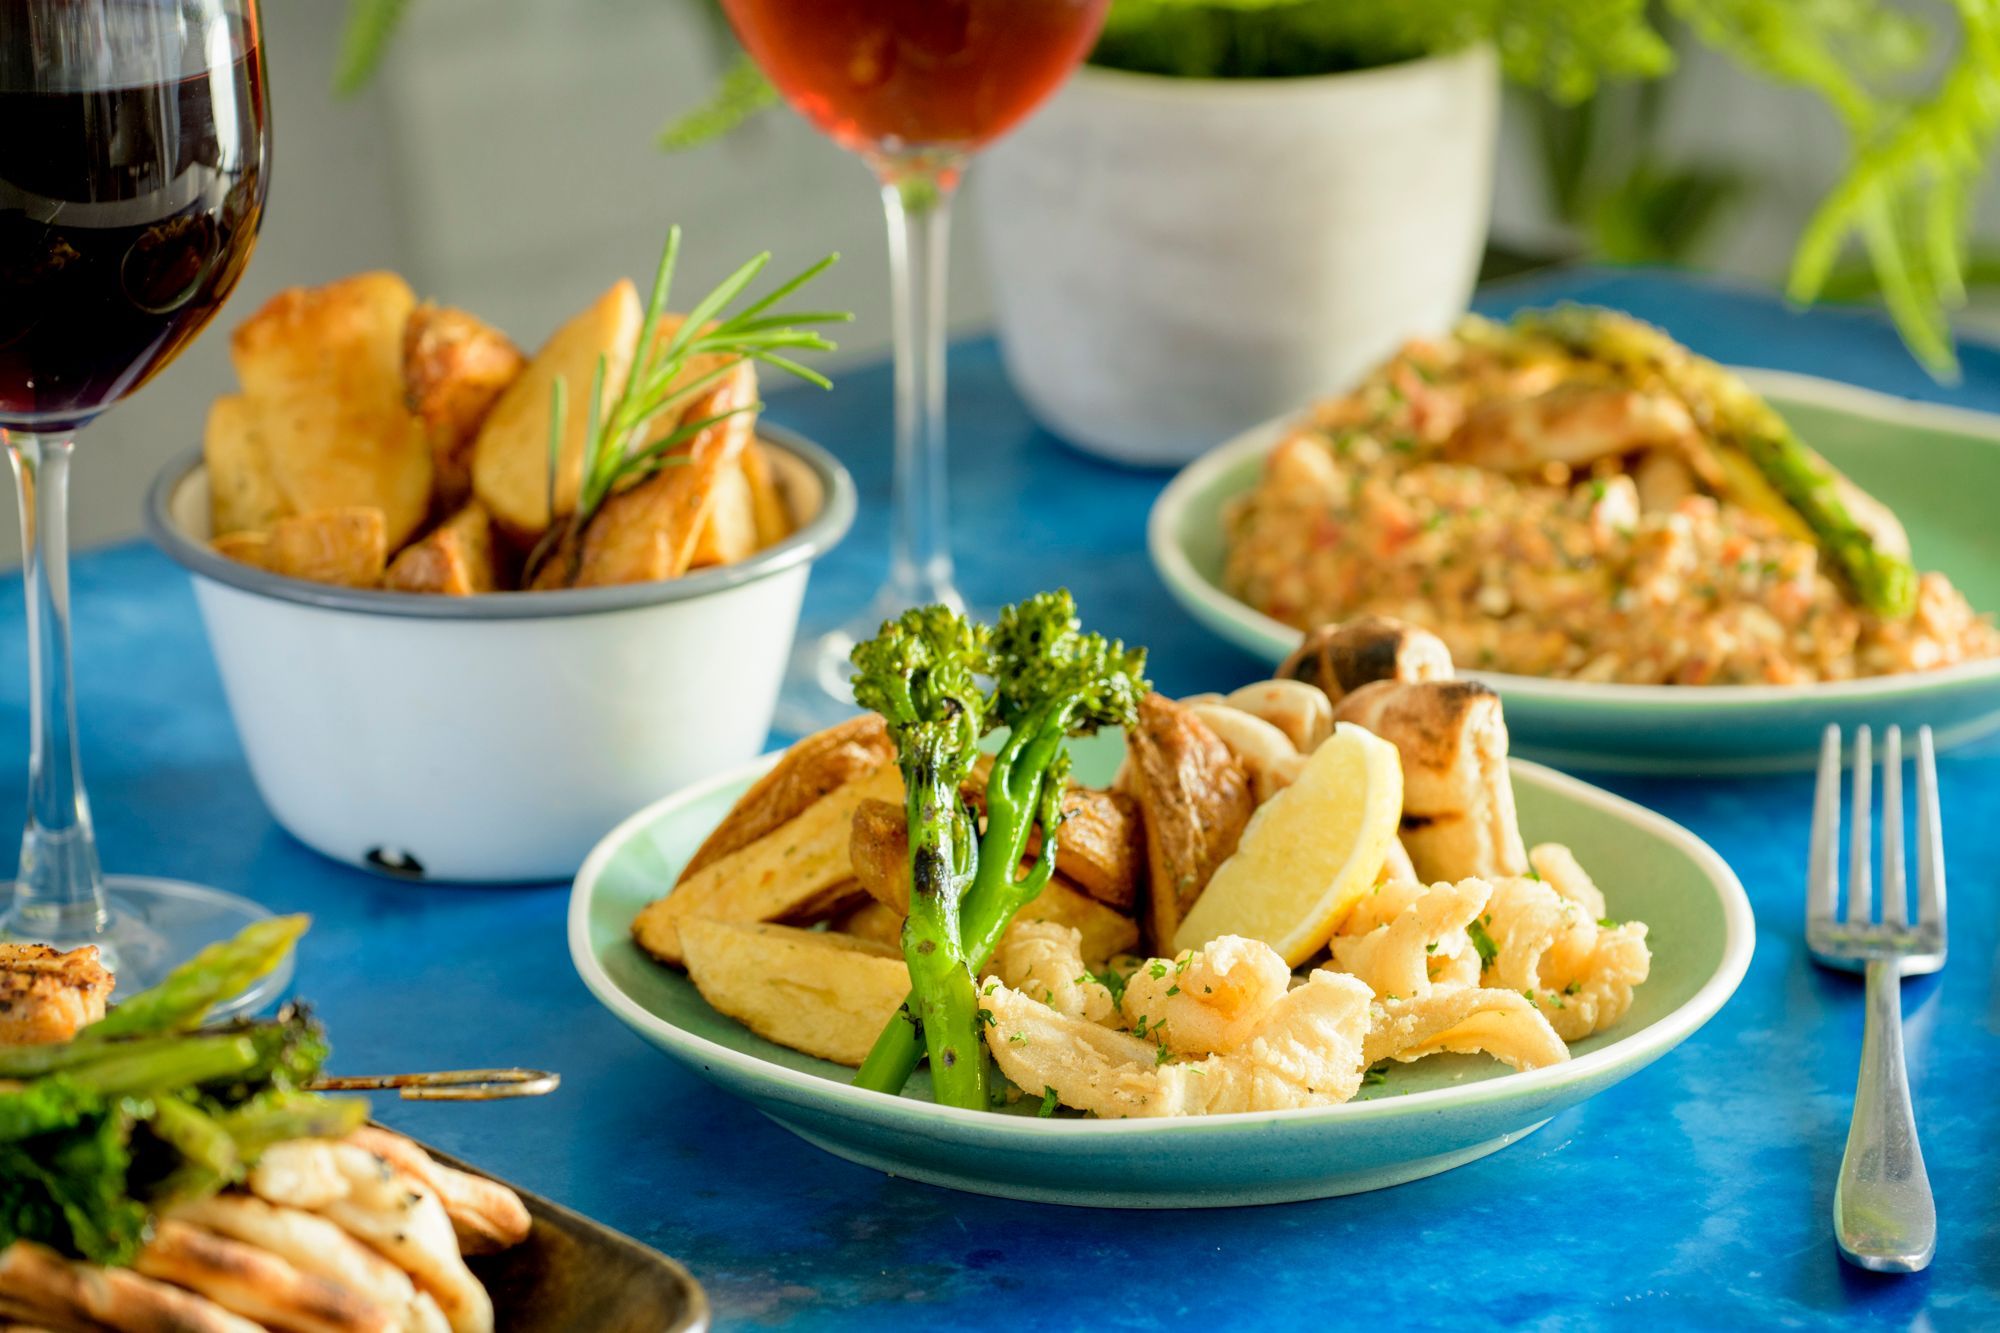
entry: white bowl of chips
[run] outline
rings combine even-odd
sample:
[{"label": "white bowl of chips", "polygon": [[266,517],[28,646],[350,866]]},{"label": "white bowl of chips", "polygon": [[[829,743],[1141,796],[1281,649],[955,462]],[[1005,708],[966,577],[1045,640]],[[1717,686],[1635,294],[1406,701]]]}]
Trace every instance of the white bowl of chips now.
[{"label": "white bowl of chips", "polygon": [[192,452],[162,471],[148,495],[147,522],[152,539],[190,574],[222,682],[258,789],[278,822],[307,845],[335,859],[404,878],[525,883],[569,878],[592,844],[634,807],[754,757],[764,746],[811,564],[846,534],[857,504],[851,476],[830,454],[802,438],[760,423],[758,428],[794,522],[792,534],[742,560],[659,582],[449,598],[291,579],[219,553],[210,545],[211,497],[202,455]]}]

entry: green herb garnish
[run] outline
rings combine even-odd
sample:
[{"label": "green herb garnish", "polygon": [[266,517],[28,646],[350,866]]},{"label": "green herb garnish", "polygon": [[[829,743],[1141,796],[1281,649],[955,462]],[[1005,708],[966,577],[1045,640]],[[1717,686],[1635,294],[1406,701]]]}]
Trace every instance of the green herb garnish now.
[{"label": "green herb garnish", "polygon": [[[753,256],[696,303],[669,337],[657,337],[668,303],[681,243],[681,229],[670,228],[630,359],[630,369],[608,411],[603,409],[608,363],[600,356],[592,385],[575,507],[563,522],[556,522],[554,504],[560,476],[567,385],[557,376],[552,390],[549,456],[550,527],[529,557],[522,582],[530,584],[554,553],[567,548],[571,561],[580,557],[580,536],[607,499],[681,460],[674,451],[732,416],[760,411],[761,402],[746,403],[678,424],[658,439],[645,438],[658,418],[693,401],[696,395],[731,374],[745,361],[755,361],[824,388],[832,387],[827,377],[795,360],[791,353],[836,351],[836,344],[805,325],[847,322],[852,314],[833,311],[778,311],[774,307],[837,262],[837,254],[826,257],[736,311],[727,312],[771,261],[769,251]],[[720,360],[710,370],[682,379],[691,364],[713,358]]]}]

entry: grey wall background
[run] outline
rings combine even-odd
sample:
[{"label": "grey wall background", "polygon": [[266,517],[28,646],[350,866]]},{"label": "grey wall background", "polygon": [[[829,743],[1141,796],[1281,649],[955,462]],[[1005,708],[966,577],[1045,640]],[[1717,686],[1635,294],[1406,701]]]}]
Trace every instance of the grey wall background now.
[{"label": "grey wall background", "polygon": [[[244,283],[209,333],[156,381],[91,428],[78,450],[75,539],[85,545],[136,534],[144,489],[164,461],[198,443],[208,400],[231,387],[226,330],[278,289],[378,266],[402,271],[422,294],[472,309],[509,330],[526,348],[619,275],[648,276],[669,223],[685,227],[683,271],[690,282],[711,281],[760,248],[792,268],[839,249],[844,261],[822,281],[819,298],[858,313],[842,337],[844,358],[880,355],[889,341],[886,261],[878,198],[865,171],[787,112],[773,111],[721,144],[670,157],[653,148],[654,130],[705,94],[717,64],[712,35],[694,7],[669,0],[414,0],[407,29],[377,84],[359,100],[337,102],[327,90],[345,6],[335,0],[263,0],[276,140],[270,207],[262,240]],[[1713,59],[1690,61],[1671,136],[1675,147],[1728,158],[1766,182],[1760,196],[1731,229],[1717,259],[1724,269],[1762,277],[1781,270],[1793,235],[1840,163],[1840,134],[1810,100],[1759,87]],[[1528,137],[1510,122],[1497,185],[1496,233],[1517,240],[1550,235]],[[950,297],[954,328],[979,328],[990,314],[972,198],[958,208]],[[17,548],[10,505],[0,531],[9,562]]]}]

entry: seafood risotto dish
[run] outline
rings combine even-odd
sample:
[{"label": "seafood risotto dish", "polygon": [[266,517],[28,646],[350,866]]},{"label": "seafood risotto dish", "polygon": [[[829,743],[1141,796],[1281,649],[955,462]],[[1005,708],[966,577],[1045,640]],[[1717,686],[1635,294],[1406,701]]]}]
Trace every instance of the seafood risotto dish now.
[{"label": "seafood risotto dish", "polygon": [[1927,670],[2000,655],[2000,636],[1943,574],[1913,568],[1908,539],[1894,514],[1818,457],[1741,379],[1629,316],[1590,307],[1523,313],[1510,326],[1468,316],[1447,339],[1411,341],[1352,392],[1316,406],[1270,453],[1258,484],[1226,513],[1225,589],[1259,611],[1301,629],[1368,613],[1396,616],[1436,632],[1462,666],[1510,673],[1630,684],[1791,685]]}]

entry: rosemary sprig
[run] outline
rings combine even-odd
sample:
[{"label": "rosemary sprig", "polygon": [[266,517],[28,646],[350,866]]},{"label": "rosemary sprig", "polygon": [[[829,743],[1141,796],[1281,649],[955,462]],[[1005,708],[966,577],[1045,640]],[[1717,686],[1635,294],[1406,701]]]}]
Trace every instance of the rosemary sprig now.
[{"label": "rosemary sprig", "polygon": [[[584,440],[577,503],[565,521],[554,522],[567,391],[562,376],[554,380],[551,407],[548,496],[552,524],[530,556],[525,577],[531,582],[554,552],[568,542],[574,559],[582,532],[609,497],[683,460],[673,451],[729,417],[762,410],[759,401],[682,423],[656,441],[643,441],[653,422],[735,371],[746,360],[759,362],[823,388],[832,387],[826,376],[794,359],[793,353],[836,351],[836,344],[807,325],[848,322],[849,312],[780,310],[776,307],[839,260],[831,254],[729,314],[771,260],[768,250],[748,260],[692,306],[669,338],[656,336],[668,306],[681,243],[681,228],[670,229],[630,360],[630,371],[608,411],[603,410],[607,362],[602,356],[597,362]],[[681,381],[690,363],[720,357],[714,368]]]}]

